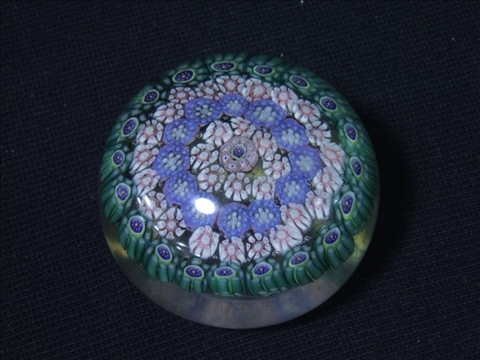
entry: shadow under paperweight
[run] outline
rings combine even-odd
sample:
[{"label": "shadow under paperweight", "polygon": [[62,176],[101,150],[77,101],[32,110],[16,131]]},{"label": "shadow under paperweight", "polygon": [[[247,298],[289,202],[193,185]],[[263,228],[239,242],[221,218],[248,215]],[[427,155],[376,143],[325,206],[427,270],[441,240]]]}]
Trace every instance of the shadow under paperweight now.
[{"label": "shadow under paperweight", "polygon": [[379,185],[376,158],[369,136],[354,109],[330,84],[307,69],[289,64],[280,58],[234,53],[227,53],[185,63],[156,77],[133,98],[116,122],[107,140],[100,175],[100,200],[102,223],[109,248],[129,279],[146,295],[168,311],[195,322],[223,328],[257,328],[281,323],[297,317],[317,307],[335,293],[350,277],[364,256],[374,230],[379,200]]}]

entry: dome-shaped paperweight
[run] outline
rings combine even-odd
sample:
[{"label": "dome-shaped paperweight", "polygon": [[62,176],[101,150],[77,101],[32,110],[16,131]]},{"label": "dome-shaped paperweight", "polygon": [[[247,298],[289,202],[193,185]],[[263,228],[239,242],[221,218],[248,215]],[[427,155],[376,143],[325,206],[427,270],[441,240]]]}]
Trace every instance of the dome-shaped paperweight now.
[{"label": "dome-shaped paperweight", "polygon": [[339,289],[352,274],[364,255],[371,238],[377,214],[379,185],[375,154],[368,135],[357,114],[345,99],[327,82],[308,70],[269,56],[227,53],[184,63],[156,78],[136,95],[119,117],[108,138],[101,168],[100,196],[102,221],[108,244],[119,265],[140,290],[165,309],[192,321],[224,328],[253,328],[277,324],[297,317],[320,305]]}]

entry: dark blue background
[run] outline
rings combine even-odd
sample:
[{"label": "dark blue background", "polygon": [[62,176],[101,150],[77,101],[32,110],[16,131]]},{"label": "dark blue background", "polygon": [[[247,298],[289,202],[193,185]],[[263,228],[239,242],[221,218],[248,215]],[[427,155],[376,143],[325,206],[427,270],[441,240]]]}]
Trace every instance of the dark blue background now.
[{"label": "dark blue background", "polygon": [[[266,359],[479,359],[479,300],[479,159],[479,92],[480,6],[478,1],[331,2],[299,1],[143,2],[1,2],[1,358],[65,358]],[[335,296],[313,312],[283,325],[258,330],[230,331],[194,324],[168,313],[143,296],[121,272],[105,244],[98,215],[97,180],[104,142],[122,108],[150,78],[189,59],[227,50],[276,55],[308,68],[331,82],[356,108],[369,131],[378,154],[381,179],[381,210],[372,245],[357,272]]]}]

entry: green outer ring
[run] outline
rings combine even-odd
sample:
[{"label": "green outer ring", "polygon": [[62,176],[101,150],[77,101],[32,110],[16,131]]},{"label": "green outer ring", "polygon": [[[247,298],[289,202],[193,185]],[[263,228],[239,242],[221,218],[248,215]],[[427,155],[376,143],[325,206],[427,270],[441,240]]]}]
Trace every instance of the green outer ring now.
[{"label": "green outer ring", "polygon": [[[232,70],[232,74],[237,74],[241,71],[251,77],[260,78],[252,69],[263,63],[274,68],[274,72],[262,78],[266,81],[270,81],[276,86],[284,85],[296,91],[322,108],[318,100],[324,96],[331,96],[337,103],[337,109],[331,113],[324,111],[326,118],[336,126],[340,124],[353,123],[359,132],[358,141],[354,144],[347,144],[348,140],[345,136],[340,137],[340,142],[347,154],[347,159],[354,156],[369,160],[369,166],[375,172],[366,187],[368,202],[359,202],[360,208],[359,214],[361,221],[355,221],[344,224],[352,234],[358,233],[372,215],[373,209],[373,200],[378,198],[379,187],[378,180],[378,170],[376,166],[375,154],[365,129],[358,116],[348,103],[331,85],[308,70],[298,66],[292,66],[280,58],[273,58],[265,55],[251,56],[243,53],[239,54],[229,53],[214,55],[203,60],[197,60],[179,65],[177,68],[168,71],[156,78],[155,82],[146,86],[153,89],[167,89],[172,86],[183,86],[194,85],[206,80],[207,76],[218,72],[213,69],[210,65],[222,61],[230,61],[238,63]],[[119,144],[122,144],[122,149],[129,149],[129,144],[135,139],[141,124],[146,121],[149,108],[142,108],[131,110],[127,110],[120,115],[106,142],[106,152],[119,148]],[[126,137],[120,135],[123,124],[132,116],[139,120],[135,132]],[[185,69],[192,69],[195,75],[190,81],[174,84],[173,79],[174,75]],[[296,87],[289,81],[294,74],[303,77],[309,84],[307,88]],[[115,221],[114,225],[121,221],[122,217],[129,213],[133,205],[131,201],[113,217]],[[117,176],[109,176],[107,181],[101,184],[102,195],[106,193],[108,188],[123,175],[119,173]],[[201,291],[210,291],[209,287],[199,284],[189,284],[185,286],[196,292]],[[275,278],[267,279],[272,283],[263,286],[267,289],[272,286],[275,290],[270,293],[276,293]],[[144,232],[153,232],[151,222],[146,221],[144,225],[149,227]],[[103,209],[110,199],[103,195],[102,214],[103,216]],[[139,261],[143,258],[143,254],[135,254],[135,258]],[[149,243],[142,243],[143,252],[148,248]],[[205,277],[207,277],[209,265],[205,265]],[[137,193],[132,184],[132,195]],[[362,191],[360,187],[356,186],[357,191]],[[247,283],[242,286],[248,290]],[[166,96],[160,95],[160,101]],[[126,156],[132,153],[124,151]],[[221,73],[228,75],[228,70]],[[349,181],[351,174],[346,174]],[[241,279],[246,282],[244,275]]]}]

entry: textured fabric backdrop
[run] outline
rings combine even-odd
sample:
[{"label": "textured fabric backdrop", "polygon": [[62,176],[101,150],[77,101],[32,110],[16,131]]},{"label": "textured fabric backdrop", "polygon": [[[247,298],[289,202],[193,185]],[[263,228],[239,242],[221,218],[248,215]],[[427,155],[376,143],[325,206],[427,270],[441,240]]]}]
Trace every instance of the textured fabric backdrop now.
[{"label": "textured fabric backdrop", "polygon": [[[1,358],[44,358],[281,359],[480,359],[479,300],[479,135],[480,89],[479,82],[480,2],[329,2],[299,1],[143,2],[1,2]],[[381,203],[379,220],[371,246],[357,272],[336,295],[317,309],[293,321],[275,327],[244,331],[223,330],[195,324],[170,314],[142,295],[119,269],[104,241],[98,214],[97,183],[104,142],[122,108],[153,76],[189,59],[229,50],[277,56],[309,68],[332,83],[356,108],[369,131],[378,154],[381,179]]]}]

